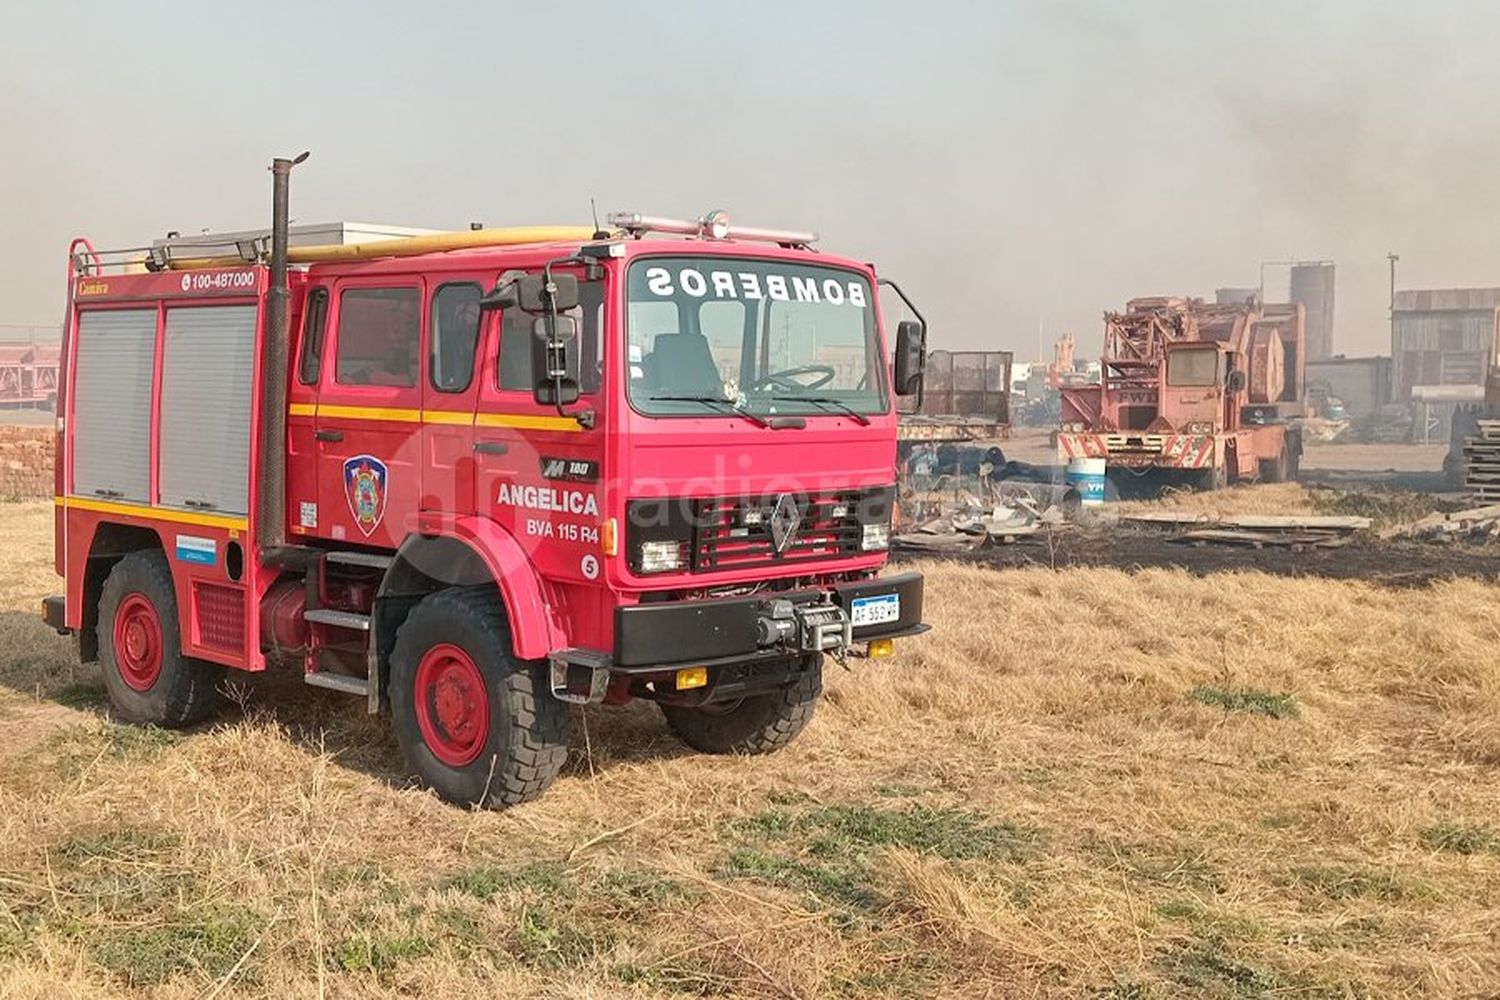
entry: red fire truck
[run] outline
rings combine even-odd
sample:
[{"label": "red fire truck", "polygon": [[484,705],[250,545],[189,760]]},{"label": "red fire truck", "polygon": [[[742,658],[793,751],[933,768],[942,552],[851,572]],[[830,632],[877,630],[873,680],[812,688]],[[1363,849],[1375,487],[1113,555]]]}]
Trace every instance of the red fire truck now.
[{"label": "red fire truck", "polygon": [[656,701],[674,733],[703,752],[764,752],[786,745],[808,721],[820,691],[823,657],[887,656],[894,638],[924,632],[920,574],[883,575],[893,502],[896,423],[891,396],[919,390],[925,331],[917,320],[900,323],[889,372],[876,277],[870,265],[813,251],[814,234],[736,227],[720,212],[692,222],[621,214],[605,229],[480,230],[353,246],[286,247],[288,160],[276,160],[270,236],[212,248],[212,236],[110,253],[74,242],[57,438],[56,566],[67,592],[44,603],[48,624],[78,636],[84,661],[99,661],[116,716],[140,723],[187,726],[213,711],[225,673],[299,665],[307,683],[364,697],[371,713],[387,707],[409,767],[445,800],[502,807],[540,795],[566,760],[570,703]]}]

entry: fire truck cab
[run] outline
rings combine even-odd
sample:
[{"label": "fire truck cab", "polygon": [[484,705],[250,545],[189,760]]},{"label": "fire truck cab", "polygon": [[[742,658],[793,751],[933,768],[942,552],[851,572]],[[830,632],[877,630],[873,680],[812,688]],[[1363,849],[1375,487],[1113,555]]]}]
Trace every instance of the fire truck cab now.
[{"label": "fire truck cab", "polygon": [[896,421],[891,396],[918,388],[925,335],[920,322],[900,323],[891,375],[875,274],[870,265],[813,251],[814,234],[736,228],[720,213],[689,221],[613,215],[609,229],[480,230],[367,245],[286,248],[286,161],[277,161],[272,235],[227,249],[209,237],[111,254],[74,242],[57,436],[56,565],[66,592],[44,603],[49,624],[78,636],[83,660],[98,660],[117,716],[157,725],[191,725],[214,710],[226,672],[298,666],[309,684],[362,696],[372,713],[388,707],[406,761],[423,782],[449,801],[503,807],[541,794],[566,760],[570,703],[653,700],[684,741],[705,752],[764,752],[787,744],[811,717],[825,657],[888,655],[892,639],[924,632],[920,575],[883,575],[894,501]]}]

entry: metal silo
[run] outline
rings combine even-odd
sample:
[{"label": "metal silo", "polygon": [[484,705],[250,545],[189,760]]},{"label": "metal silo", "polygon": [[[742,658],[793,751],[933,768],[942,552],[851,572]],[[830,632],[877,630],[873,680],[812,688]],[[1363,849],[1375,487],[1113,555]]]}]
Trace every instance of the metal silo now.
[{"label": "metal silo", "polygon": [[1331,261],[1294,263],[1290,270],[1290,301],[1304,305],[1306,312],[1307,356],[1309,360],[1323,360],[1333,356],[1333,334],[1335,267]]}]

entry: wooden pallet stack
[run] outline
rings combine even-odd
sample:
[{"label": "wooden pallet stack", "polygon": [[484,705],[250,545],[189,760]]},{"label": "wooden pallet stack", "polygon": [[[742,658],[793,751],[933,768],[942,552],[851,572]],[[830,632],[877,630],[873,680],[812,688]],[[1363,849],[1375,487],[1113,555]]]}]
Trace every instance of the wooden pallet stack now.
[{"label": "wooden pallet stack", "polygon": [[1468,492],[1480,501],[1488,503],[1500,502],[1500,419],[1481,419],[1477,421],[1478,436],[1466,437],[1463,450],[1465,465],[1465,486]]}]

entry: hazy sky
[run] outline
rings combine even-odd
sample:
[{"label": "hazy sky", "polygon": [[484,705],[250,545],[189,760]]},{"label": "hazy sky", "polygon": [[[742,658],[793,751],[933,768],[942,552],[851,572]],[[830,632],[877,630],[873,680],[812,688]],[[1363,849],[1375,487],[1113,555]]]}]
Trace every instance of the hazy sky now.
[{"label": "hazy sky", "polygon": [[[342,219],[441,227],[587,221],[588,207],[690,216],[721,206],[745,224],[819,229],[825,249],[871,260],[915,294],[931,322],[932,347],[1014,347],[1020,360],[1035,355],[1039,329],[1075,332],[1088,355],[1097,350],[1101,312],[1139,294],[1211,294],[1216,285],[1255,285],[1260,260],[1327,257],[1338,262],[1335,350],[1386,353],[1387,250],[1400,252],[1400,287],[1500,285],[1495,206],[1500,194],[1500,62],[1493,54],[1500,6],[1486,3],[1259,2],[725,3],[426,3],[7,3],[0,43],[0,323],[55,323],[63,305],[64,250],[72,233],[89,233],[102,245],[139,244],[165,232],[267,225],[270,156],[314,151],[293,177],[293,218],[306,222]],[[1270,272],[1267,291],[1284,288],[1284,272]]]}]

